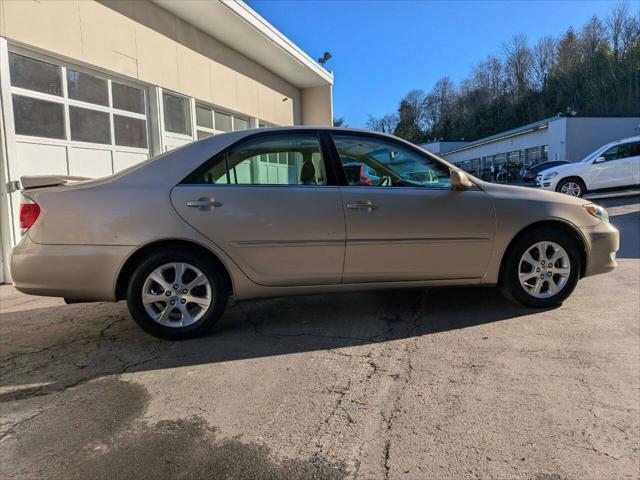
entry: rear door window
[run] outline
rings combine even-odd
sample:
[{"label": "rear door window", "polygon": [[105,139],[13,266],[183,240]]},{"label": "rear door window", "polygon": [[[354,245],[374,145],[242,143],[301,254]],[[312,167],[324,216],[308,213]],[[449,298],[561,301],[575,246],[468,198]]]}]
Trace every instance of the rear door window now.
[{"label": "rear door window", "polygon": [[319,186],[327,185],[325,164],[318,137],[315,133],[301,133],[299,134],[284,134],[263,136],[243,142],[216,157],[211,167],[186,182],[191,184],[242,185],[296,185]]}]

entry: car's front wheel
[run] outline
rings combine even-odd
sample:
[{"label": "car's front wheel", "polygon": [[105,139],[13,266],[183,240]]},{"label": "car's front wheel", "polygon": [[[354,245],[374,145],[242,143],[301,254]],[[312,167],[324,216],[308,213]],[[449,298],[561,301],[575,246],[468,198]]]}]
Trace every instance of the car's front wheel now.
[{"label": "car's front wheel", "polygon": [[157,337],[173,340],[191,338],[203,335],[214,325],[224,311],[228,297],[228,288],[224,278],[210,262],[186,249],[169,252],[159,252],[149,257],[136,268],[130,281],[127,294],[127,304],[132,315],[137,324],[148,333]]},{"label": "car's front wheel", "polygon": [[556,191],[565,194],[573,196],[582,197],[586,192],[586,187],[584,183],[581,179],[577,178],[567,178],[560,181],[557,186]]},{"label": "car's front wheel", "polygon": [[501,282],[501,288],[507,297],[523,305],[540,308],[558,306],[572,293],[578,281],[581,270],[579,248],[574,239],[562,230],[545,227],[525,234],[518,238],[507,253],[505,260]]}]

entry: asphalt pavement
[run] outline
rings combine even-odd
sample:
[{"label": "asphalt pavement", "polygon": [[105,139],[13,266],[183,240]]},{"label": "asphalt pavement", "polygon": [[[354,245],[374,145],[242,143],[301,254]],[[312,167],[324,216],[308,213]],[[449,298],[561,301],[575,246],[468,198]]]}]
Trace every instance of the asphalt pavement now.
[{"label": "asphalt pavement", "polygon": [[241,302],[231,305],[218,326],[207,338],[173,343],[149,337],[133,323],[123,302],[65,305],[58,299],[30,297],[0,285],[0,478],[119,479],[444,479],[489,478],[550,480],[638,478],[640,470],[640,203],[639,197],[601,201],[623,234],[617,271],[585,279],[560,309],[531,310],[508,303],[494,288],[445,288],[340,294]]}]

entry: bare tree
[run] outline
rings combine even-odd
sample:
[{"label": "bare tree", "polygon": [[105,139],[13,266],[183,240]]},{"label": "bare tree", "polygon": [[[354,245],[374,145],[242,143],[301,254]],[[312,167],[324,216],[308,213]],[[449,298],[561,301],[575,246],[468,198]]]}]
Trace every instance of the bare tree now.
[{"label": "bare tree", "polygon": [[424,91],[419,89],[415,89],[410,91],[403,97],[402,101],[406,103],[407,112],[411,117],[415,119],[415,123],[418,128],[422,130],[422,129],[426,128],[426,113],[425,109],[426,97]]},{"label": "bare tree", "polygon": [[369,115],[366,124],[366,128],[370,130],[377,131],[384,133],[393,133],[396,128],[398,123],[398,119],[397,115],[393,114],[388,114],[379,118]]},{"label": "bare tree", "polygon": [[623,60],[635,44],[640,34],[640,17],[631,13],[628,1],[620,1],[613,9],[606,19],[606,28],[610,43],[616,60]]},{"label": "bare tree", "polygon": [[446,135],[448,129],[447,124],[450,124],[453,116],[454,107],[457,95],[456,87],[452,80],[448,77],[443,77],[436,82],[431,92],[427,96],[425,100],[425,110],[426,124],[433,129],[441,131],[435,132],[441,135]]},{"label": "bare tree", "polygon": [[333,126],[336,127],[340,127],[347,128],[348,126],[344,117],[334,117],[333,120]]},{"label": "bare tree", "polygon": [[580,62],[579,44],[577,36],[573,28],[569,28],[567,31],[558,42],[557,47],[557,64],[559,71],[566,73],[568,72],[576,65]]},{"label": "bare tree", "polygon": [[640,38],[640,11],[637,15],[627,14],[623,19],[622,25],[621,42],[621,58],[624,59],[631,51],[639,40]]},{"label": "bare tree", "polygon": [[592,16],[583,27],[580,36],[580,43],[583,55],[586,60],[592,61],[596,54],[606,43],[606,30],[604,25],[596,16]]},{"label": "bare tree", "polygon": [[499,58],[494,56],[489,56],[486,62],[487,64],[487,69],[489,77],[491,98],[495,99],[504,93],[505,86],[504,67]]},{"label": "bare tree", "polygon": [[425,139],[425,132],[427,124],[426,109],[426,98],[423,90],[412,90],[406,94],[400,103],[398,111],[398,122],[394,134],[411,141],[418,143]]},{"label": "bare tree", "polygon": [[606,19],[606,24],[615,59],[619,60],[622,44],[622,36],[625,24],[629,14],[629,5],[625,2],[620,2],[615,6]]},{"label": "bare tree", "polygon": [[533,57],[526,38],[523,34],[515,35],[510,41],[503,43],[503,48],[506,78],[510,91],[518,95],[523,95],[528,91],[531,83],[531,78],[533,62]]},{"label": "bare tree", "polygon": [[546,83],[546,80],[550,71],[555,65],[557,60],[556,49],[556,41],[550,36],[546,36],[539,39],[533,48],[532,55],[533,55],[532,78],[534,87],[539,91],[543,89]]},{"label": "bare tree", "polygon": [[488,104],[500,97],[504,93],[505,87],[505,81],[503,67],[501,60],[494,56],[488,56],[486,60],[475,65],[472,69],[470,82],[467,86],[465,94],[469,94],[471,89],[480,94],[478,100],[482,104]]}]

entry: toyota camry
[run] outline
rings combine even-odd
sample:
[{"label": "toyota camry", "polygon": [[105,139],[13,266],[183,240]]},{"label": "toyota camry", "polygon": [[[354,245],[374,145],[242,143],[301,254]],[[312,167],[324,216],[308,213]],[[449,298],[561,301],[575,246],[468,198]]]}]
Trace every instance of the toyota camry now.
[{"label": "toyota camry", "polygon": [[[69,177],[22,177],[23,197],[20,214],[23,237],[12,253],[11,272],[17,289],[28,294],[64,297],[69,302],[126,300],[133,319],[148,333],[172,340],[204,335],[221,316],[230,295],[239,300],[261,297],[327,293],[354,290],[461,285],[496,285],[512,300],[529,307],[557,307],[572,293],[580,278],[614,270],[620,237],[604,209],[585,200],[558,193],[484,182],[420,148],[392,136],[359,130],[315,127],[287,127],[232,132],[204,139],[151,159],[109,177],[94,180]],[[349,175],[353,164],[368,174]]]}]

